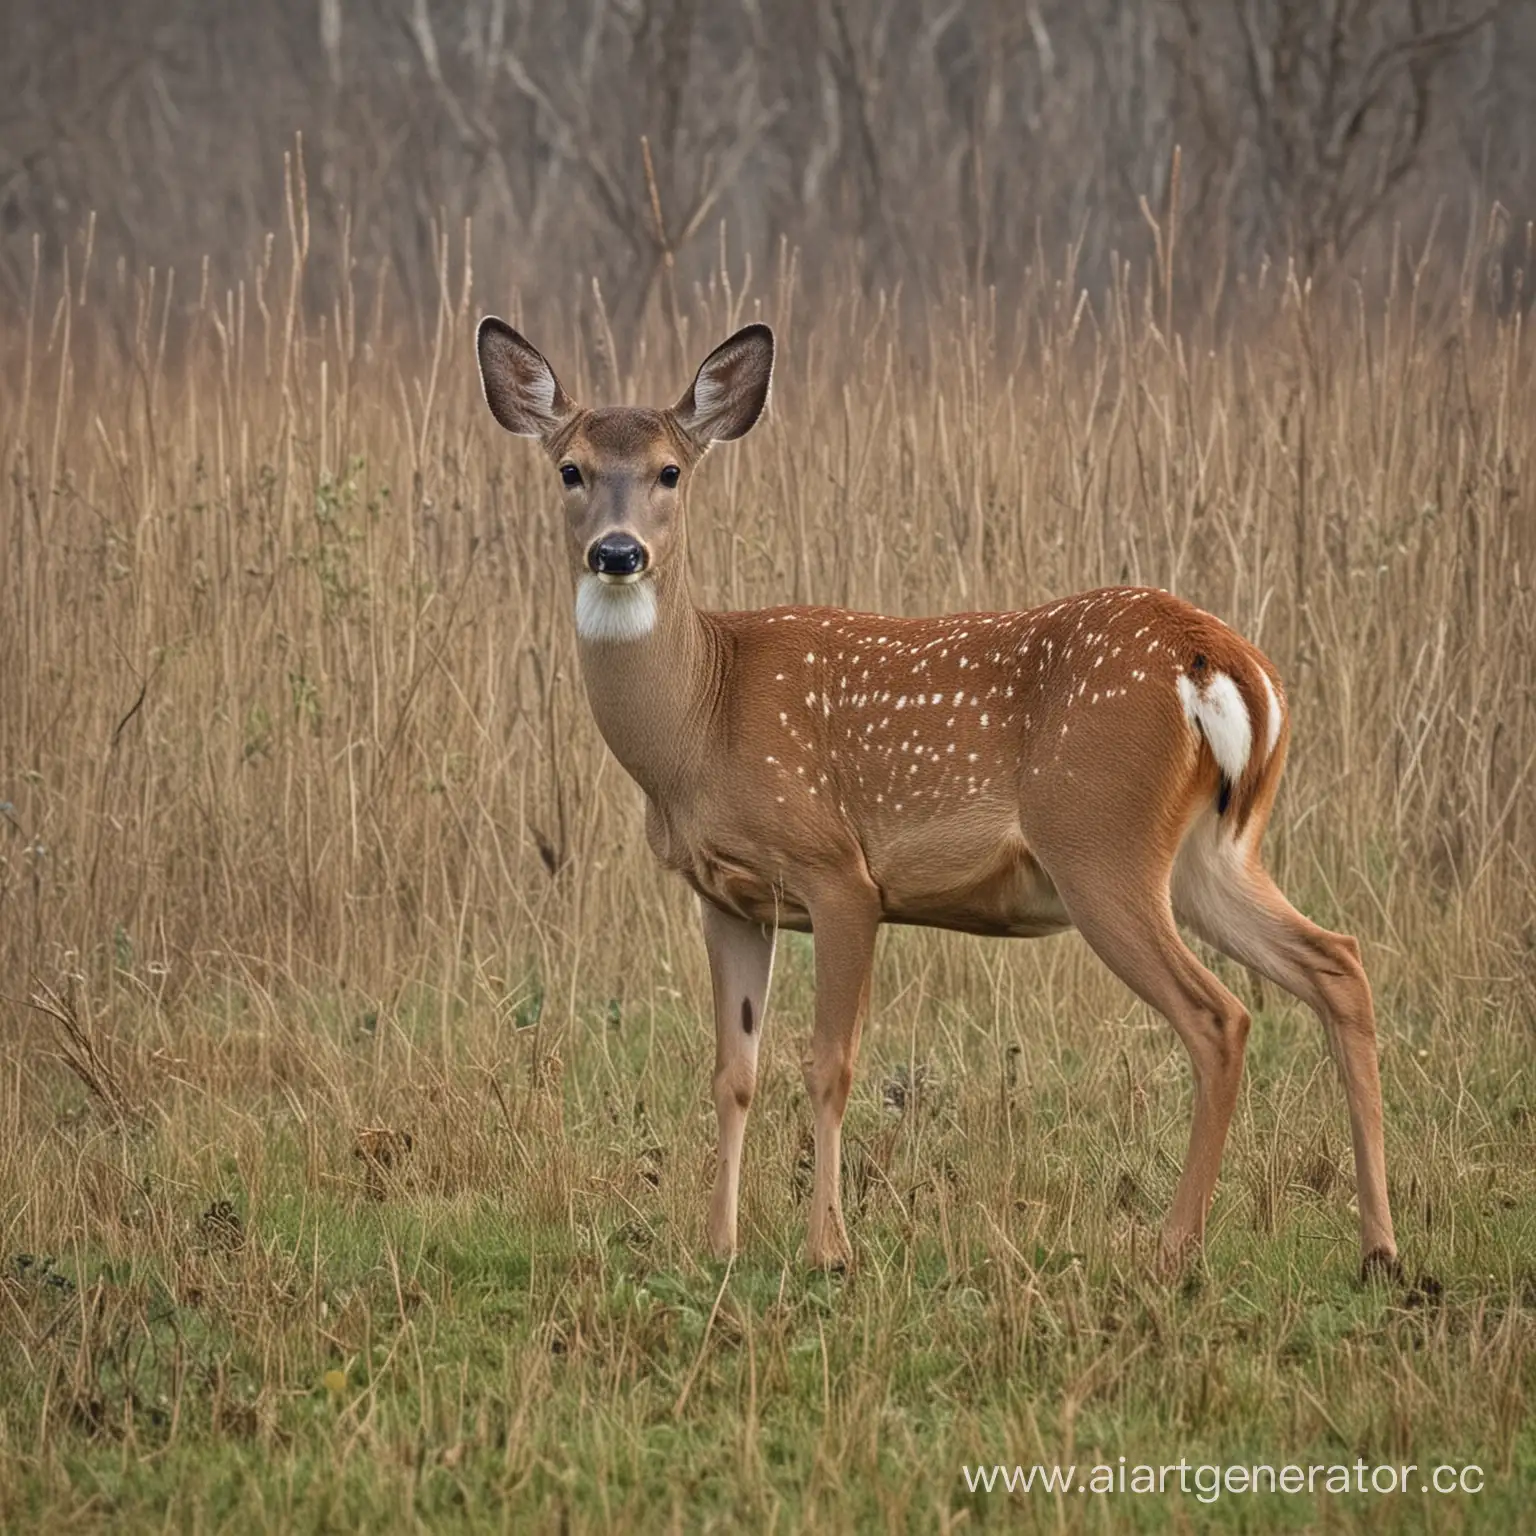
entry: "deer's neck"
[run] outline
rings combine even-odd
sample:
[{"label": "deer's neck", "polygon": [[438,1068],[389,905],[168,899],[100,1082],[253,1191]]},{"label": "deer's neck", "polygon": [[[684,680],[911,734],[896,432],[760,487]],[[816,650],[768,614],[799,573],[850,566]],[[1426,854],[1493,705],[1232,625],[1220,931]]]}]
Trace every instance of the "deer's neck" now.
[{"label": "deer's neck", "polygon": [[721,663],[716,638],[693,603],[684,577],[662,573],[632,587],[603,586],[593,578],[583,578],[577,592],[578,651],[586,690],[597,725],[613,754],[653,801],[659,802],[685,791],[705,750],[708,726],[719,694]]}]

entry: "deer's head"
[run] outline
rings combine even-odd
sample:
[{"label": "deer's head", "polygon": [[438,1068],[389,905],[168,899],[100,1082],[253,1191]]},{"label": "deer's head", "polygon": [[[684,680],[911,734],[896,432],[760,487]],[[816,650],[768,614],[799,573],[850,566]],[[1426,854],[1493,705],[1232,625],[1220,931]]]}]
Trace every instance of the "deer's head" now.
[{"label": "deer's head", "polygon": [[682,572],[685,495],[696,465],[712,443],[741,437],[757,422],[768,400],[774,352],[772,331],[757,323],[736,332],[706,357],[691,384],[671,407],[658,409],[624,406],[581,408],[566,394],[544,356],[505,321],[487,316],[478,328],[477,349],[485,397],[495,419],[509,432],[538,439],[556,469],[564,505],[567,550],[578,585],[578,625],[585,639],[611,641],[640,638],[655,625],[657,587]]}]

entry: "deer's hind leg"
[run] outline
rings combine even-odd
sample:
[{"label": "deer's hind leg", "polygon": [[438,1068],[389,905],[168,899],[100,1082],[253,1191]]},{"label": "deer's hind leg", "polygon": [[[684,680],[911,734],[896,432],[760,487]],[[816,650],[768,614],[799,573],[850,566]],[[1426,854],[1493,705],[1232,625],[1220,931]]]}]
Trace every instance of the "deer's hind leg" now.
[{"label": "deer's hind leg", "polygon": [[1167,859],[1130,846],[1112,876],[1065,851],[1046,865],[1074,924],[1101,959],[1129,988],[1168,1019],[1189,1053],[1194,1077],[1193,1120],[1184,1167],[1163,1227],[1161,1242],[1163,1269],[1174,1273],[1201,1241],[1239,1088],[1249,1025],[1248,1011],[1186,947],[1175,926],[1169,892]]},{"label": "deer's hind leg", "polygon": [[[1214,825],[1196,827],[1176,861],[1173,888],[1175,910],[1182,921],[1213,946],[1278,984],[1311,1007],[1321,1020],[1343,1082],[1349,1111],[1356,1176],[1364,1273],[1397,1271],[1397,1254],[1386,1181],[1382,1107],[1373,999],[1355,938],[1322,929],[1294,909],[1260,864]],[[1250,834],[1250,847],[1256,842],[1258,828]]]}]

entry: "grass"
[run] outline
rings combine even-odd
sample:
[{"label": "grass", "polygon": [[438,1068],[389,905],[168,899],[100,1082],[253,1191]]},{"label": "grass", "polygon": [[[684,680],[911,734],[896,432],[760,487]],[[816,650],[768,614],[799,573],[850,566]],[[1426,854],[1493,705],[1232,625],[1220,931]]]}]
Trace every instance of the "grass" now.
[{"label": "grass", "polygon": [[[809,598],[907,612],[1024,604],[1107,580],[1168,584],[1229,618],[1270,652],[1288,680],[1298,736],[1271,836],[1271,865],[1304,911],[1361,936],[1379,1004],[1390,1179],[1406,1271],[1400,1284],[1360,1285],[1344,1102],[1312,1018],[1223,964],[1256,1015],[1245,1085],[1202,1262],[1181,1287],[1154,1282],[1148,1262],[1188,1135],[1189,1071],[1174,1038],[1070,937],[1015,946],[900,930],[882,937],[844,1170],[858,1266],[843,1280],[802,1270],[810,1124],[797,1069],[812,987],[808,940],[784,940],[743,1187],[744,1253],[728,1269],[701,1257],[713,1144],[706,978],[689,899],[648,858],[638,802],[584,715],[545,468],[489,424],[472,377],[472,284],[447,266],[437,315],[401,314],[387,291],[311,292],[300,219],[227,296],[82,267],[40,272],[30,311],[0,323],[0,436],[7,506],[0,589],[0,1523],[9,1528],[604,1528],[1515,1529],[1536,1474],[1536,1085],[1532,1085],[1536,491],[1530,348],[1517,318],[1495,325],[1405,277],[1372,296],[1255,279],[1239,324],[1165,320],[1160,273],[1080,300],[1069,271],[1025,273],[1009,296],[901,307],[846,295],[802,316],[789,272],[761,300],[723,271],[676,328],[653,323],[632,375],[586,374],[574,315],[527,325],[577,394],[668,398],[717,334],[761,311],[781,332],[774,419],[712,461],[694,498],[692,560],[702,600],[728,606]],[[966,1465],[1120,1462],[1479,1465],[1481,1493],[1105,1496],[970,1492]]]},{"label": "grass", "polygon": [[[191,1007],[125,1016],[122,1078],[157,1106],[150,1118],[108,1127],[82,1090],[9,1091],[8,1246],[46,1234],[57,1248],[26,1263],[7,1254],[5,1523],[170,1524],[405,1528],[465,1517],[477,1526],[943,1525],[948,1520],[1057,1522],[1055,1500],[967,1492],[960,1469],[979,1463],[1478,1463],[1488,1476],[1479,1497],[1387,1497],[1393,1529],[1511,1528],[1527,1495],[1536,1451],[1525,1410],[1536,1303],[1529,1095],[1513,1059],[1469,1074],[1452,1045],[1385,1053],[1395,1191],[1411,1257],[1407,1285],[1360,1287],[1341,1105],[1313,1028],[1288,1007],[1265,1010],[1205,1262],[1182,1288],[1160,1286],[1146,1270],[1187,1127],[1185,1068],[1163,1031],[1104,1017],[1088,1050],[1025,1038],[1000,1058],[975,1020],[954,1013],[951,1049],[882,1011],[850,1118],[849,1176],[861,1264],[846,1281],[802,1272],[806,1121],[787,1024],[773,1039],[746,1182],[746,1253],[728,1270],[698,1257],[710,1151],[707,1024],[692,1010],[588,1023],[558,1081],[543,1066],[536,1030],[469,1015],[444,1056],[428,1018],[390,1012],[373,1023],[299,1007],[288,1021]],[[1348,1528],[1383,1518],[1379,1498],[1227,1498],[1208,1514],[1231,1528]],[[1068,1523],[1162,1530],[1208,1513],[1194,1498],[1091,1500]],[[412,1147],[374,1177],[355,1151],[360,1108],[385,1107]],[[808,968],[796,954],[781,980],[781,1021],[807,1002]],[[290,1067],[264,1079],[249,1064],[266,1051]],[[469,1044],[496,1049],[494,1088]]]}]

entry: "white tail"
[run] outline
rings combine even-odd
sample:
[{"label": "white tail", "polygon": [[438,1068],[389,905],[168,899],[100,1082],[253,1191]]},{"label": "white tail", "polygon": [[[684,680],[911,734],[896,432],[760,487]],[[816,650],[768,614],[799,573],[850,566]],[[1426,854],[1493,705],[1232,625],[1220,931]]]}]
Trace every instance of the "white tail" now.
[{"label": "white tail", "polygon": [[1341,1065],[1351,1118],[1366,1264],[1396,1264],[1387,1195],[1372,998],[1353,939],[1315,927],[1287,903],[1261,865],[1258,849],[1282,770],[1289,724],[1278,678],[1263,655],[1211,616],[1159,590],[1116,588],[1076,595],[1031,611],[904,619],[819,608],[703,613],[690,600],[680,538],[691,472],[711,442],[743,435],[767,401],[774,345],[766,326],[749,326],[714,351],[674,407],[581,409],[567,398],[541,355],[501,321],[485,320],[478,341],[487,402],[503,427],[541,439],[563,486],[582,668],[595,719],[614,753],[648,795],[647,832],[656,854],[699,892],[714,988],[719,1166],[708,1226],[715,1252],[734,1251],[741,1149],[753,1092],[776,927],[815,930],[816,1013],[803,1070],[815,1117],[816,1170],[807,1247],[814,1264],[841,1264],[850,1257],[839,1198],[840,1127],[852,1080],[878,925],[906,922],[1000,936],[1037,936],[1075,925],[1111,969],[1171,1021],[1191,1056],[1197,1086],[1189,1151],[1163,1234],[1163,1254],[1174,1265],[1202,1232],[1237,1094],[1249,1021],[1246,1010],[1181,941],[1175,920],[1308,1002],[1321,1016]]}]

